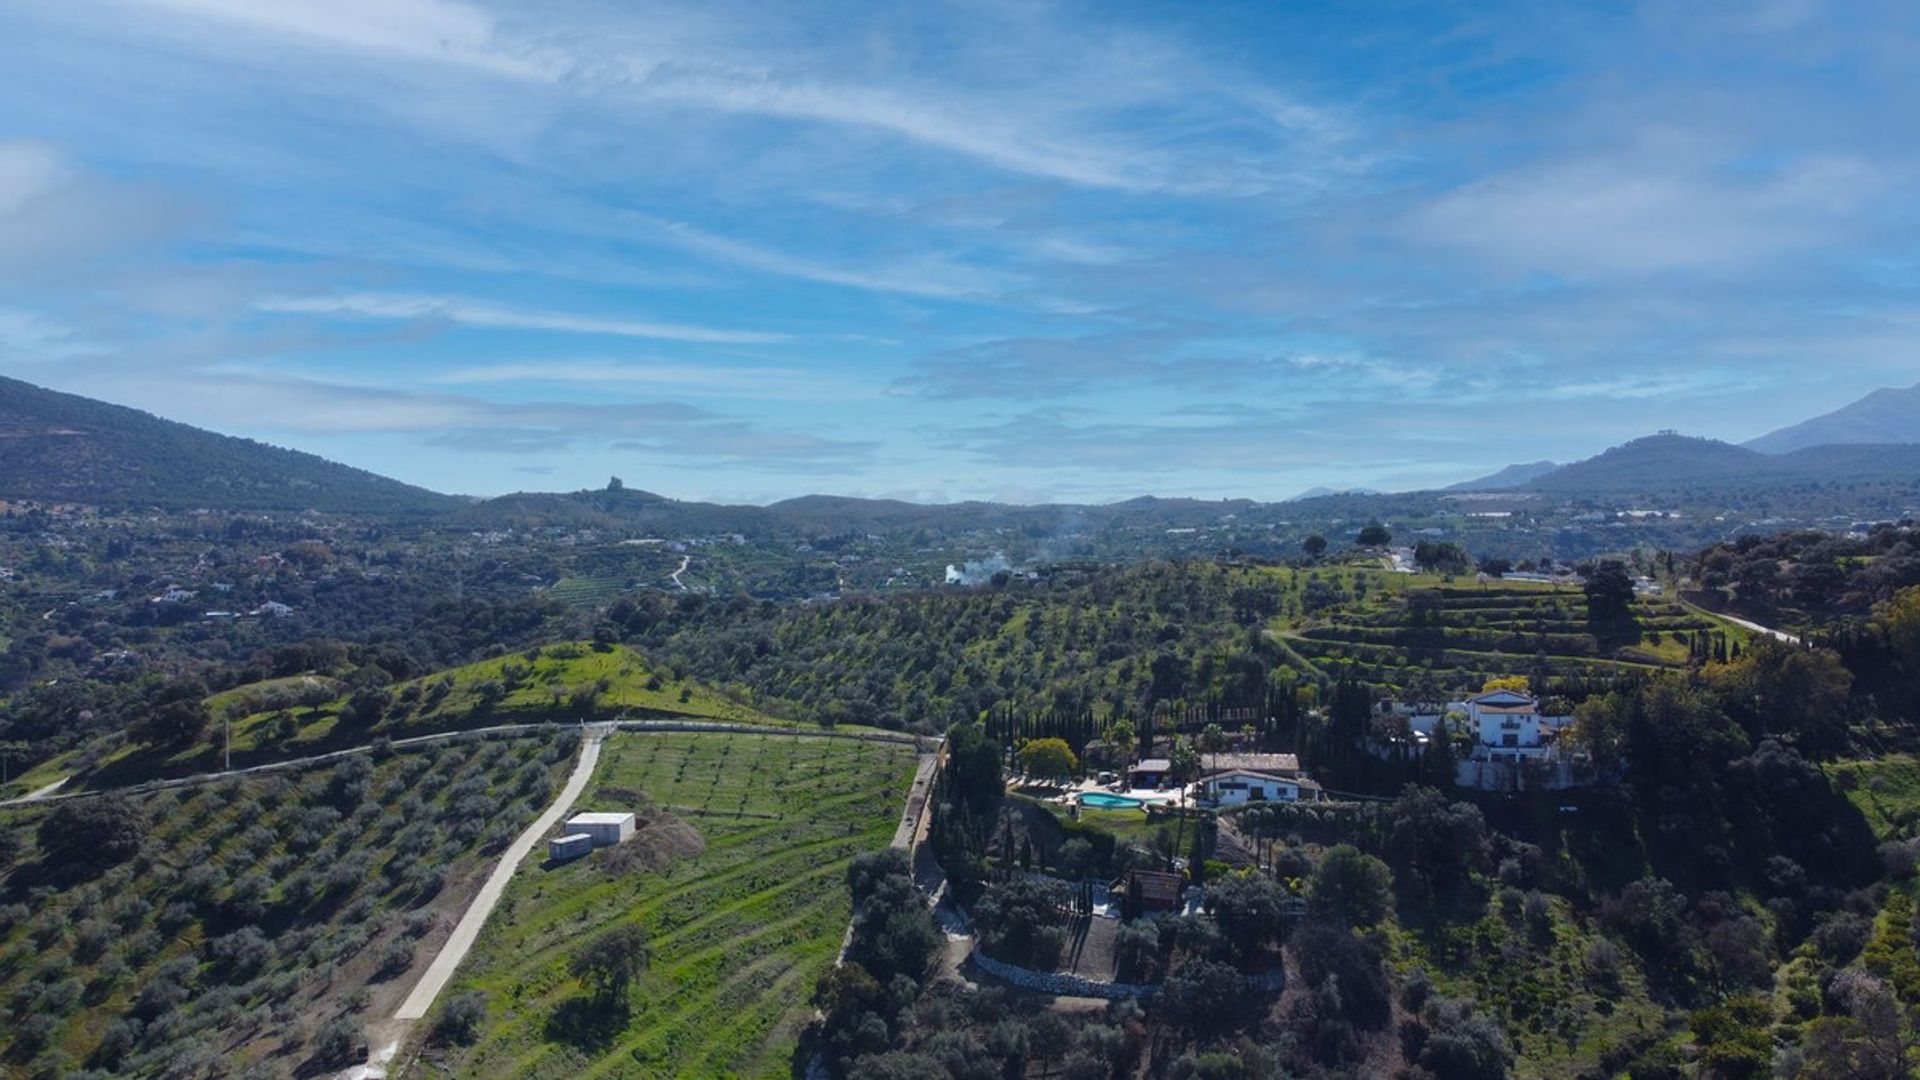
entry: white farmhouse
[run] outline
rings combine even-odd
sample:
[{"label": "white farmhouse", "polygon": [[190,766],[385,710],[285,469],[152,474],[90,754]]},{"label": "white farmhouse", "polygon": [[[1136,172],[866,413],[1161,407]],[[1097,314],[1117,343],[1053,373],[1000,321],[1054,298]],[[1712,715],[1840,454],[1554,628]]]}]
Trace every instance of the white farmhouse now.
[{"label": "white farmhouse", "polygon": [[1320,786],[1308,779],[1246,769],[1232,769],[1209,776],[1201,782],[1199,796],[1202,803],[1218,806],[1233,806],[1247,803],[1317,801],[1321,796]]},{"label": "white farmhouse", "polygon": [[1458,763],[1456,781],[1462,786],[1490,790],[1553,789],[1576,786],[1573,756],[1564,753],[1558,737],[1574,720],[1569,716],[1541,716],[1535,697],[1508,689],[1481,694],[1466,703],[1467,726],[1475,741],[1470,754]]},{"label": "white farmhouse", "polygon": [[1477,735],[1476,756],[1485,751],[1490,760],[1511,762],[1544,755],[1549,748],[1542,741],[1542,727],[1536,700],[1529,695],[1509,690],[1498,690],[1470,699],[1467,706],[1470,727]]}]

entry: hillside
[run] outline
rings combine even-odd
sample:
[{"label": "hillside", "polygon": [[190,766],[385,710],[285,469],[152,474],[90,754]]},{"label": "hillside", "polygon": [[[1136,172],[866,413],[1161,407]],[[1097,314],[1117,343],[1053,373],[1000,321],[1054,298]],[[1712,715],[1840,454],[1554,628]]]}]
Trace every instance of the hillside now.
[{"label": "hillside", "polygon": [[1814,446],[1781,454],[1770,454],[1714,440],[1664,433],[1637,439],[1584,460],[1563,466],[1526,483],[1523,489],[1574,496],[1670,491],[1680,489],[1729,492],[1812,484],[1910,483],[1920,472],[1920,445],[1884,444],[1834,444]]},{"label": "hillside", "polygon": [[41,388],[15,379],[0,378],[0,497],[117,506],[151,506],[174,509],[321,511],[372,513],[432,513],[456,508],[460,500],[326,460],[314,455],[206,431],[128,408]]},{"label": "hillside", "polygon": [[1920,443],[1920,384],[1905,388],[1882,388],[1849,405],[1803,422],[1778,429],[1743,444],[1747,448],[1765,453],[1780,454],[1811,447],[1832,444]]},{"label": "hillside", "polygon": [[[489,1008],[472,1044],[432,1048],[428,1074],[479,1077],[789,1077],[801,1031],[813,1013],[809,996],[842,941],[852,909],[846,870],[856,856],[888,846],[914,770],[911,747],[851,740],[724,734],[661,734],[610,738],[581,808],[636,812],[648,823],[629,843],[568,864],[522,864],[495,919],[488,923],[448,995],[481,994]],[[652,958],[628,995],[610,1005],[568,970],[583,941],[618,926],[643,930]]]},{"label": "hillside", "polygon": [[223,780],[162,792],[0,810],[0,945],[0,996],[10,1008],[0,1031],[0,1076],[320,1076],[365,1056],[365,1025],[390,1012],[424,970],[500,850],[548,803],[574,757],[575,737],[565,732],[547,738],[460,742],[378,757],[359,755],[328,767]]},{"label": "hillside", "polygon": [[1534,462],[1510,465],[1491,474],[1448,486],[1445,490],[1459,492],[1500,491],[1516,488],[1559,468],[1559,464],[1550,460],[1542,460]]},{"label": "hillside", "polygon": [[230,736],[232,763],[236,768],[424,734],[527,723],[573,723],[585,718],[684,719],[768,725],[787,723],[650,663],[627,647],[563,642],[483,661],[389,686],[353,688],[342,673],[317,673],[241,686],[212,696],[206,703],[210,723],[185,742],[154,746],[130,737],[112,748],[85,748],[48,763],[13,786],[72,772],[75,786],[109,787],[159,776],[177,776],[221,768]]},{"label": "hillside", "polygon": [[1718,441],[1668,434],[1639,438],[1587,459],[1560,467],[1526,483],[1527,489],[1563,493],[1582,493],[1639,490],[1683,484],[1694,485],[1733,482],[1768,467],[1767,459],[1761,454]]}]

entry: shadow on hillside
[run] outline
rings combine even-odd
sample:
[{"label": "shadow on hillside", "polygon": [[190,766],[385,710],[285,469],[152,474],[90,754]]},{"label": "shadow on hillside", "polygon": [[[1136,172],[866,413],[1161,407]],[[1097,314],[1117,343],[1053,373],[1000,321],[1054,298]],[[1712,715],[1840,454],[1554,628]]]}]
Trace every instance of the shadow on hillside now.
[{"label": "shadow on hillside", "polygon": [[589,1053],[601,1053],[611,1048],[615,1039],[626,1027],[632,1011],[626,1002],[615,1002],[588,995],[577,995],[559,1004],[548,1019],[543,1034],[547,1041],[561,1043]]}]

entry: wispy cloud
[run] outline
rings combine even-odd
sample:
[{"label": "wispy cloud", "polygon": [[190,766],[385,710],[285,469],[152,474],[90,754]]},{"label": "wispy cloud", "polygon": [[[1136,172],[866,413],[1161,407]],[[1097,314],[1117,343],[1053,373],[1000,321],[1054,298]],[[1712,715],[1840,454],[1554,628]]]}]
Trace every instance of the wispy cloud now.
[{"label": "wispy cloud", "polygon": [[1415,237],[1482,254],[1523,270],[1567,274],[1644,274],[1751,266],[1757,261],[1812,251],[1829,242],[1853,211],[1882,180],[1866,162],[1830,156],[1759,171],[1747,166],[1737,171],[1690,160],[1688,150],[1657,139],[1655,148],[1616,156],[1555,163],[1493,176],[1448,193],[1419,210],[1409,225]]},{"label": "wispy cloud", "polygon": [[686,223],[648,220],[648,224],[678,245],[704,257],[776,275],[865,290],[944,299],[978,298],[1002,293],[1014,285],[1005,276],[979,267],[966,265],[938,255],[924,255],[909,261],[895,261],[870,269],[848,269],[705,231]]},{"label": "wispy cloud", "polygon": [[0,307],[0,360],[13,363],[34,364],[99,354],[105,351],[101,346],[87,340],[74,328],[36,312],[25,310]]},{"label": "wispy cloud", "polygon": [[[1000,21],[1005,37],[982,36],[946,57],[952,70],[909,76],[896,69],[862,79],[857,64],[810,64],[766,33],[717,33],[711,12],[662,6],[640,15],[600,9],[584,23],[560,21],[529,33],[527,19],[499,19],[482,8],[455,0],[349,0],[348,7],[305,0],[260,5],[239,0],[128,0],[221,27],[384,59],[448,66],[552,87],[556,92],[647,107],[685,108],[874,132],[1012,173],[1083,186],[1144,193],[1241,194],[1300,184],[1345,162],[1327,150],[1346,128],[1321,107],[1290,98],[1274,86],[1230,75],[1222,62],[1185,53],[1171,42],[1070,21],[1053,23],[1040,11],[952,12],[978,32]],[[1055,71],[1073,97],[1056,105],[1041,86],[995,86],[980,79],[978,69],[1006,61],[993,55],[1024,36],[1033,61]],[[1195,145],[1194,135],[1210,126],[1237,131],[1239,146]],[[1248,153],[1247,135],[1265,144],[1260,153]],[[831,79],[820,72],[850,67],[856,70]]]},{"label": "wispy cloud", "polygon": [[877,391],[865,383],[837,374],[797,368],[720,366],[715,364],[689,364],[658,361],[563,360],[496,364],[458,368],[430,376],[427,381],[451,385],[469,385],[515,383],[566,383],[602,387],[641,386],[743,398],[779,400],[826,400],[876,396]]},{"label": "wispy cloud", "polygon": [[13,276],[31,282],[48,283],[84,260],[110,253],[124,253],[172,233],[200,217],[195,207],[154,190],[129,188],[103,183],[80,168],[63,148],[43,141],[0,139],[0,283]]},{"label": "wispy cloud", "polygon": [[603,335],[708,344],[765,344],[790,340],[789,334],[721,328],[514,308],[454,297],[357,293],[321,296],[278,296],[265,298],[256,305],[259,310],[272,313],[317,315],[380,320],[438,321],[473,327],[549,331],[572,334]]},{"label": "wispy cloud", "polygon": [[895,392],[949,400],[995,398],[1025,400],[1120,388],[1129,383],[1173,384],[1204,392],[1232,389],[1276,366],[1277,361],[1225,347],[1208,348],[1216,329],[1195,323],[1122,327],[1073,337],[1021,337],[992,339],[941,350],[915,359],[912,373],[895,381]]},{"label": "wispy cloud", "polygon": [[875,448],[871,441],[828,437],[809,432],[772,428],[700,407],[672,401],[599,403],[553,400],[493,401],[467,395],[352,384],[228,368],[217,371],[160,374],[122,368],[62,384],[112,400],[231,430],[233,418],[244,417],[251,428],[324,435],[401,435],[418,437],[430,445],[486,455],[525,455],[580,448],[643,451],[668,459],[687,458],[745,468],[840,468],[869,459]]},{"label": "wispy cloud", "polygon": [[268,4],[245,0],[129,0],[133,3],[164,9],[176,15],[193,16],[323,46],[397,58],[465,66],[516,79],[553,80],[565,72],[560,58],[507,40],[499,34],[497,21],[480,7],[454,0],[275,0]]}]

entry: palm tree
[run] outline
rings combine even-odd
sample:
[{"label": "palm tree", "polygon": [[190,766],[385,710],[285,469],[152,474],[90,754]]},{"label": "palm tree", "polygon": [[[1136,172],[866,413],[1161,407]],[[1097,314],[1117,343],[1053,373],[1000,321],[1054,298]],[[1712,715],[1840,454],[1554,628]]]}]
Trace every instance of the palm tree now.
[{"label": "palm tree", "polygon": [[1199,737],[1200,747],[1211,756],[1217,757],[1218,753],[1227,747],[1227,738],[1221,726],[1216,723],[1209,723],[1204,728]]},{"label": "palm tree", "polygon": [[1175,848],[1176,852],[1183,850],[1187,785],[1198,777],[1201,764],[1200,756],[1191,741],[1176,737],[1170,754],[1168,775],[1178,786],[1180,794],[1180,810]]}]

